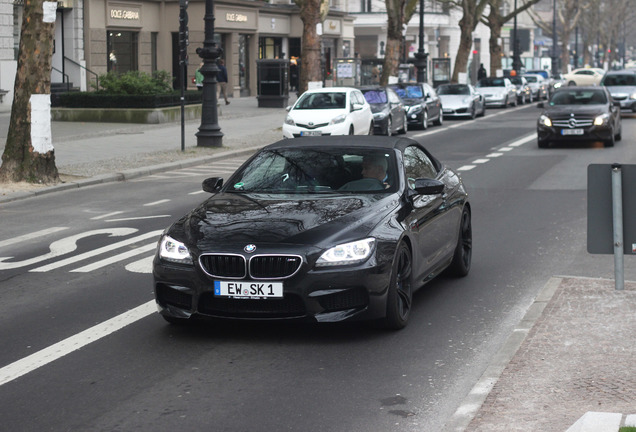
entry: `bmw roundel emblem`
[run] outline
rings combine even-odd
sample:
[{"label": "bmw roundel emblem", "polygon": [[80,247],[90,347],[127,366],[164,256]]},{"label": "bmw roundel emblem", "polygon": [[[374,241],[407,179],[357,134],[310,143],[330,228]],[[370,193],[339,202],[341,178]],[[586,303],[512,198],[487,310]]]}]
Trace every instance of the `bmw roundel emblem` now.
[{"label": "bmw roundel emblem", "polygon": [[253,253],[256,249],[256,245],[252,244],[249,244],[244,247],[244,251],[247,253]]}]

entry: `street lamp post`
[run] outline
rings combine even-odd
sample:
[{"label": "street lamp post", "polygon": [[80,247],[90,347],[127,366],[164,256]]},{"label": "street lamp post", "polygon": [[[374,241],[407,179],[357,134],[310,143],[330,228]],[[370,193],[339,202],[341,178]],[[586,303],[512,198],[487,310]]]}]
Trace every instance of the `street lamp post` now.
[{"label": "street lamp post", "polygon": [[419,41],[418,50],[416,54],[414,55],[416,59],[414,63],[417,69],[417,82],[422,83],[426,82],[426,74],[427,60],[428,54],[424,52],[424,0],[420,0],[420,9],[419,13],[420,17],[419,28]]},{"label": "street lamp post", "polygon": [[552,75],[554,76],[558,75],[557,48],[557,43],[556,22],[556,0],[553,0],[553,9],[552,32],[552,54],[551,63]]},{"label": "street lamp post", "polygon": [[517,31],[517,0],[514,0],[514,11],[515,13],[514,18],[513,41],[513,51],[512,68],[518,76],[520,73],[520,71],[523,65],[520,58],[518,34]]},{"label": "street lamp post", "polygon": [[216,60],[222,55],[223,51],[214,41],[214,4],[213,0],[206,0],[204,20],[205,24],[205,38],[203,44],[203,48],[197,48],[196,52],[200,56],[204,63],[200,71],[203,76],[203,84],[202,107],[201,124],[197,133],[197,146],[212,147],[222,147],[222,142],[223,134],[218,123],[217,100],[217,74],[219,70]]}]

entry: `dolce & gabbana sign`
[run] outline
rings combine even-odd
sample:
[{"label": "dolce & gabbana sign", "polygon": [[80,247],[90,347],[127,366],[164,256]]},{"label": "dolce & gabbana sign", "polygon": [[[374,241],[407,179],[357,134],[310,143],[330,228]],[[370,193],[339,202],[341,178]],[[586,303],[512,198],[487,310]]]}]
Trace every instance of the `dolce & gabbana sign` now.
[{"label": "dolce & gabbana sign", "polygon": [[141,5],[137,4],[117,3],[109,3],[107,7],[107,25],[116,26],[121,26],[140,27],[141,23]]}]

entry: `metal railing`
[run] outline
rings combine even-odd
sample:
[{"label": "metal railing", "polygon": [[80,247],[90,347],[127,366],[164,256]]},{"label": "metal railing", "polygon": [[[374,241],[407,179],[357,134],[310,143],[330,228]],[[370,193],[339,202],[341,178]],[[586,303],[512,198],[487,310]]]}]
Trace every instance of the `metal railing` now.
[{"label": "metal railing", "polygon": [[99,78],[98,74],[82,65],[79,63],[65,56],[63,60],[68,61],[77,66],[85,70],[89,73],[93,75],[94,75],[96,84],[95,85],[95,89],[98,90],[99,88]]}]

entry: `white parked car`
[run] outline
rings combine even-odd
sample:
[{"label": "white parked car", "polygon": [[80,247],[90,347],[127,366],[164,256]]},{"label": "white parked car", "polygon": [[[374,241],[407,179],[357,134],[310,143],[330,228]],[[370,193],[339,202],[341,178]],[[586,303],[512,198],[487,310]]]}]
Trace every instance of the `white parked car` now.
[{"label": "white parked car", "polygon": [[507,77],[492,77],[479,80],[476,85],[477,91],[485,97],[486,105],[489,106],[499,106],[506,108],[509,104],[515,106],[517,105],[517,100],[516,87]]},{"label": "white parked car", "polygon": [[345,87],[328,87],[319,89],[308,90],[301,95],[293,106],[287,108],[288,112],[283,125],[283,138],[291,138],[306,136],[337,135],[368,135],[373,134],[373,115],[369,104],[359,89]]},{"label": "white parked car", "polygon": [[578,68],[580,69],[575,69],[571,72],[563,75],[564,81],[568,86],[575,86],[573,85],[584,86],[599,85],[601,80],[605,73],[605,69],[595,68]]}]

